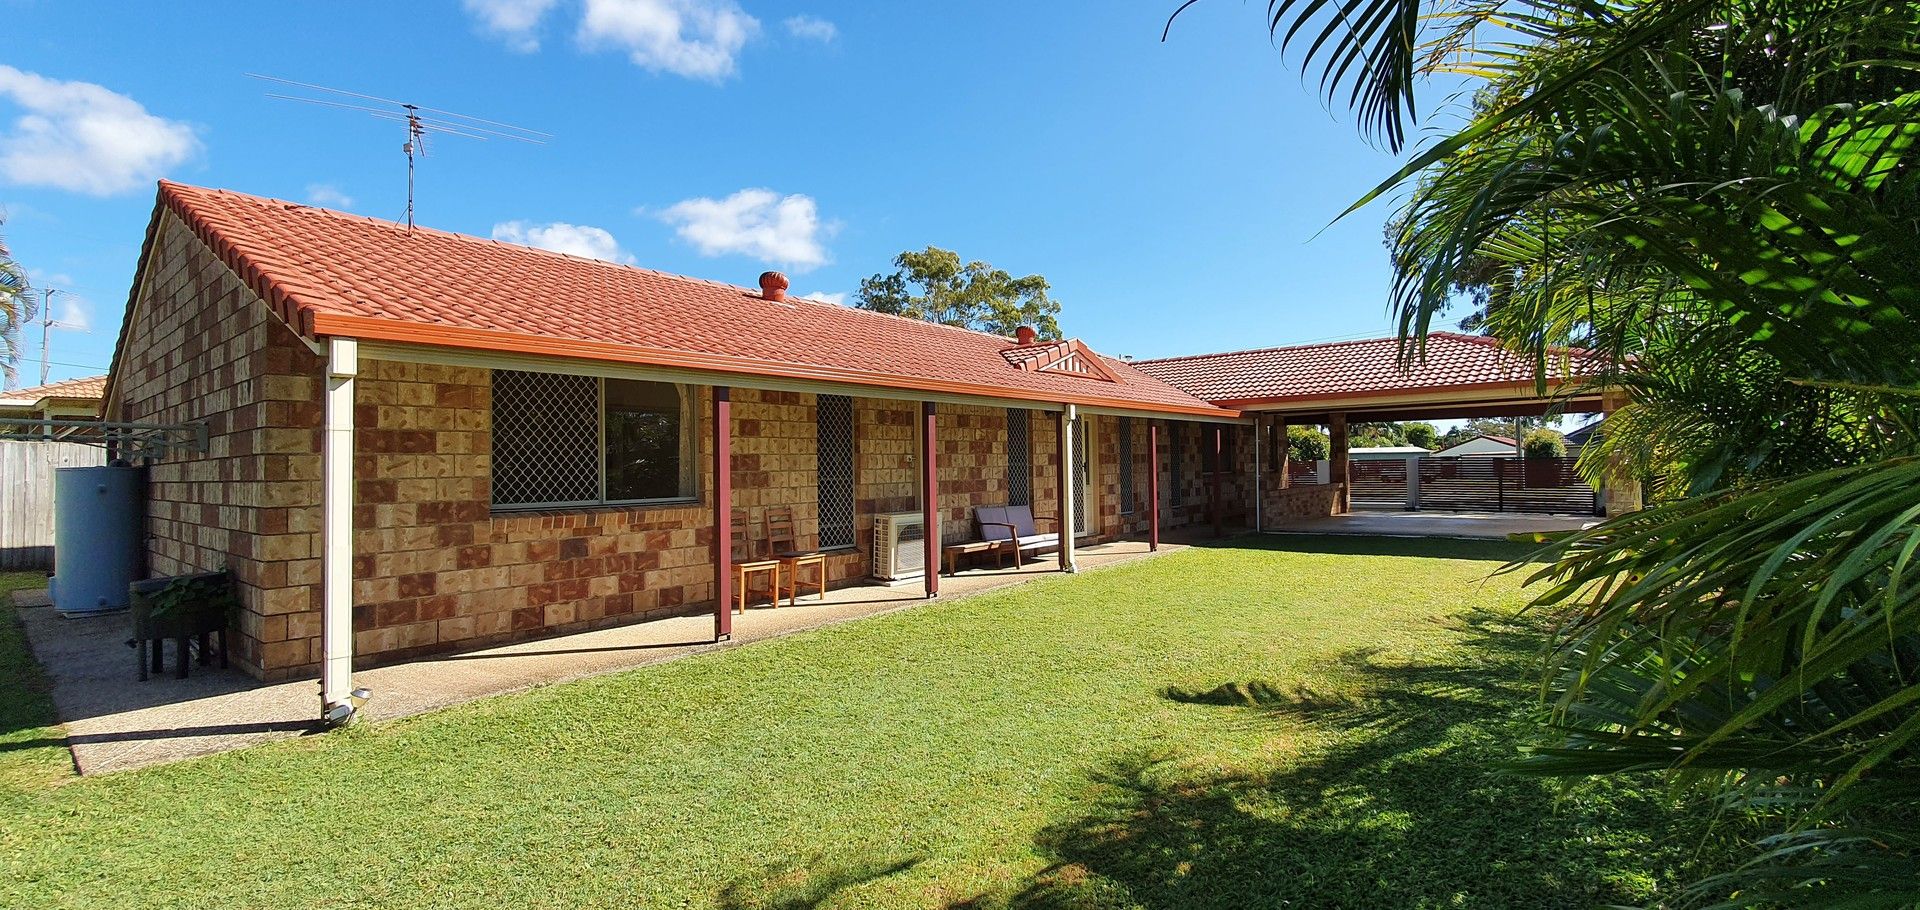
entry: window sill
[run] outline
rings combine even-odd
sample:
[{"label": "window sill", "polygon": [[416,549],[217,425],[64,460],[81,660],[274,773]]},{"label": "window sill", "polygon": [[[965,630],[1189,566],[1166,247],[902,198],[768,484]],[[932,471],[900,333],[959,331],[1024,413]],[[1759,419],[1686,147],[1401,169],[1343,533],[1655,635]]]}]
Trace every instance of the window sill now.
[{"label": "window sill", "polygon": [[701,505],[702,501],[697,498],[630,503],[613,503],[534,507],[491,506],[489,514],[492,519],[506,519],[528,517],[547,517],[592,514],[651,511],[673,509],[684,509]]}]

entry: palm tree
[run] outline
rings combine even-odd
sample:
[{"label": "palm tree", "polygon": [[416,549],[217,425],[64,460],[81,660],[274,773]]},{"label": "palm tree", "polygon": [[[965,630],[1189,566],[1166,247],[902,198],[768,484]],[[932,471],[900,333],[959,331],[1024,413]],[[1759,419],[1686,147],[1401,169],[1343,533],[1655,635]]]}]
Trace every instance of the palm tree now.
[{"label": "palm tree", "polygon": [[1331,100],[1352,105],[1366,133],[1398,152],[1415,132],[1419,80],[1440,72],[1477,80],[1457,130],[1437,136],[1358,205],[1397,191],[1405,200],[1390,229],[1396,272],[1393,301],[1408,358],[1417,357],[1432,320],[1475,288],[1492,335],[1540,359],[1571,339],[1612,354],[1615,372],[1602,381],[1633,391],[1634,405],[1610,418],[1590,459],[1629,456],[1670,478],[1675,501],[1610,521],[1553,548],[1536,603],[1563,616],[1546,679],[1555,727],[1521,765],[1546,774],[1593,774],[1656,769],[1722,789],[1731,805],[1772,812],[1780,827],[1744,868],[1700,884],[1695,896],[1741,905],[1911,906],[1920,900],[1920,663],[1920,297],[1920,49],[1920,1],[1833,0],[1270,0],[1268,24],[1284,48],[1301,53]]},{"label": "palm tree", "polygon": [[4,378],[5,387],[14,388],[17,382],[17,365],[20,354],[20,329],[34,319],[37,314],[24,271],[13,258],[4,238],[0,236],[0,377]]}]

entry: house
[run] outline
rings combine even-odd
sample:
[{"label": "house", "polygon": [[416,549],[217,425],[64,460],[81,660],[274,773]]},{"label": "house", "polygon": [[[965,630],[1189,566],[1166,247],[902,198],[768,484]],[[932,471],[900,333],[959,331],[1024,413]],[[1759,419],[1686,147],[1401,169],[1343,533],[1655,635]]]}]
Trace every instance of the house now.
[{"label": "house", "polygon": [[[789,297],[785,277],[769,271],[751,289],[219,190],[161,183],[100,410],[102,420],[194,442],[145,454],[148,570],[157,576],[230,569],[241,592],[231,659],[262,679],[320,674],[324,711],[348,710],[352,667],[680,614],[712,614],[716,639],[730,635],[734,528],[754,529],[768,509],[791,509],[802,540],[824,549],[830,585],[858,583],[874,566],[877,528],[919,522],[921,564],[939,565],[942,540],[971,540],[975,507],[1024,503],[1063,533],[1059,568],[1072,572],[1076,546],[1191,524],[1268,526],[1279,519],[1333,515],[1349,508],[1346,422],[1479,408],[1545,409],[1529,361],[1478,338],[1438,335],[1427,364],[1407,366],[1392,339],[1142,362],[1106,357],[1081,340],[1004,337]],[[1283,456],[1287,421],[1330,426],[1333,468],[1324,483],[1291,483]],[[936,596],[938,572],[922,582]]]},{"label": "house", "polygon": [[275,680],[321,671],[327,706],[344,703],[349,667],[677,614],[714,613],[718,637],[729,633],[730,536],[734,509],[792,508],[803,537],[828,552],[829,582],[848,585],[869,573],[877,516],[914,513],[927,519],[926,564],[938,565],[938,540],[970,540],[973,507],[1014,502],[1072,522],[1062,568],[1072,568],[1072,546],[1202,520],[1222,494],[1197,468],[1237,414],[1071,339],[1007,338],[786,296],[786,279],[772,272],[750,289],[219,190],[161,183],[105,394],[104,419],[147,425],[205,427],[205,451],[154,458],[148,468],[148,559],[154,575],[230,568],[243,595],[232,657],[252,675]]},{"label": "house", "polygon": [[1563,439],[1567,457],[1577,458],[1584,447],[1591,439],[1595,431],[1599,429],[1600,421],[1592,421],[1565,434]]},{"label": "house", "polygon": [[1518,450],[1516,441],[1509,437],[1481,434],[1459,443],[1439,450],[1433,453],[1434,458],[1486,457],[1516,457]]},{"label": "house", "polygon": [[0,391],[0,418],[49,419],[92,419],[98,416],[100,402],[108,377],[103,375],[61,381],[29,388]]},{"label": "house", "polygon": [[1350,458],[1354,461],[1392,461],[1403,460],[1410,457],[1425,457],[1432,454],[1432,450],[1423,447],[1407,445],[1408,446],[1357,447],[1350,449]]}]

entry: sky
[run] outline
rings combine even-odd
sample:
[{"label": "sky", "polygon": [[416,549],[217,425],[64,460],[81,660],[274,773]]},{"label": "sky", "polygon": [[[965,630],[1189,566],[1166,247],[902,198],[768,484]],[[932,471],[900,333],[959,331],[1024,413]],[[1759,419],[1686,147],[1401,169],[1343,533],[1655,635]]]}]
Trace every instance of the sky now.
[{"label": "sky", "polygon": [[[77,0],[0,0],[9,37],[0,55],[0,230],[37,287],[55,287],[49,375],[57,379],[106,371],[160,177],[399,220],[406,204],[402,125],[355,111],[275,99],[270,92],[371,104],[249,78],[254,72],[467,114],[548,133],[544,144],[430,134],[417,174],[418,223],[750,286],[769,267],[787,272],[796,293],[843,302],[901,251],[935,245],[1051,282],[1064,329],[1105,353],[1141,358],[1390,334],[1381,204],[1335,222],[1340,212],[1394,169],[1394,157],[1365,143],[1345,109],[1329,109],[1266,35],[1262,2],[1206,0],[1181,13],[1164,44],[1160,33],[1178,0],[913,4],[767,0],[451,0],[393,3],[120,4]],[[39,331],[23,337],[22,383],[38,380]]]}]

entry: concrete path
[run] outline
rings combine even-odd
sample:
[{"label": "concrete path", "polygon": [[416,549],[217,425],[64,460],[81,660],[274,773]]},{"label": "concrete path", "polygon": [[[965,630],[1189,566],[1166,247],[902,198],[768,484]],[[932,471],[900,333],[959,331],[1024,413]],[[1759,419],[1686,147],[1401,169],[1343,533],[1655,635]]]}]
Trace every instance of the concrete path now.
[{"label": "concrete path", "polygon": [[1595,516],[1500,513],[1464,513],[1357,511],[1342,515],[1288,521],[1273,528],[1279,533],[1419,537],[1504,538],[1510,535],[1559,532],[1590,527],[1604,520]]},{"label": "concrete path", "polygon": [[[174,655],[168,647],[167,672],[140,683],[125,615],[62,619],[39,591],[14,594],[33,651],[52,679],[54,703],[65,726],[77,771],[92,774],[138,768],[320,731],[314,721],[319,711],[317,679],[264,685],[235,670],[193,666],[188,680],[173,679]],[[798,607],[757,608],[735,616],[732,640],[713,644],[711,616],[682,617],[527,642],[355,672],[354,683],[374,691],[361,713],[364,720],[387,720],[496,695],[724,649],[927,603],[918,583],[904,587],[861,586],[829,591],[825,598],[802,598]],[[1018,570],[973,570],[942,579],[942,600],[969,596],[1059,574],[1057,560],[1047,557]],[[1085,571],[1150,557],[1144,542],[1125,541],[1080,548],[1077,561]],[[1161,553],[1183,548],[1177,544],[1163,543]]]}]

